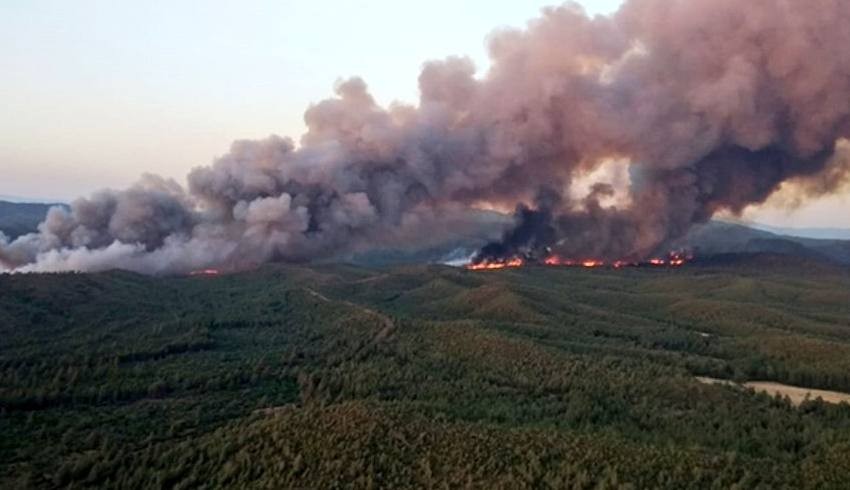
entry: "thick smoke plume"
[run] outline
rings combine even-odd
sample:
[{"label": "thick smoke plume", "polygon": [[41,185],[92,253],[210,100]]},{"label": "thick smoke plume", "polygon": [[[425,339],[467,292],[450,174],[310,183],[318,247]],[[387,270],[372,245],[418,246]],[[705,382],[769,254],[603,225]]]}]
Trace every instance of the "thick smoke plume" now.
[{"label": "thick smoke plume", "polygon": [[[806,194],[828,193],[850,173],[849,159],[838,154],[850,132],[850,6],[846,0],[629,0],[615,15],[588,17],[576,3],[546,10],[524,30],[503,30],[492,35],[489,46],[492,68],[480,78],[468,58],[454,58],[426,63],[419,78],[421,96],[418,106],[378,107],[360,78],[338,84],[335,97],[311,106],[304,115],[308,130],[297,147],[291,140],[274,136],[261,141],[237,141],[226,156],[189,174],[187,187],[150,175],[126,191],[105,191],[74,202],[70,211],[53,208],[37,233],[0,244],[0,267],[17,271],[128,269],[152,273],[179,272],[205,267],[241,268],[268,261],[305,261],[337,257],[377,247],[426,245],[458,230],[476,230],[477,208],[517,209],[516,226],[481,252],[480,259],[545,250],[571,257],[644,258],[720,211],[738,212],[766,199],[783,184],[797,185]],[[579,194],[577,182],[619,166],[627,166],[628,184],[620,188],[601,179]]]}]

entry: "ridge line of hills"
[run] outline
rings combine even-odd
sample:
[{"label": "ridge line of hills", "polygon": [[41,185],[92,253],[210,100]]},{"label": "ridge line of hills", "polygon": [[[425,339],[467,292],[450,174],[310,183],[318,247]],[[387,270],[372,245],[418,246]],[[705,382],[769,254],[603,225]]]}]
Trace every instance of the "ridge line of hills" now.
[{"label": "ridge line of hills", "polygon": [[[695,226],[688,235],[672,244],[671,248],[686,248],[694,250],[701,255],[755,254],[761,253],[778,254],[850,265],[850,239],[796,236],[787,234],[791,229],[774,228],[759,224],[742,224],[716,220],[702,225]],[[482,236],[497,236],[509,218],[495,219],[490,218],[481,222],[481,233],[458,237],[442,245],[416,250],[378,250],[347,258],[345,260],[364,265],[392,265],[457,261],[459,257],[468,257],[483,244]],[[0,232],[10,241],[20,236],[37,231],[37,227],[52,206],[69,207],[63,203],[12,202],[0,200]],[[850,230],[829,229],[836,236],[850,236]],[[799,232],[809,234],[824,234],[827,230],[807,229]]]}]

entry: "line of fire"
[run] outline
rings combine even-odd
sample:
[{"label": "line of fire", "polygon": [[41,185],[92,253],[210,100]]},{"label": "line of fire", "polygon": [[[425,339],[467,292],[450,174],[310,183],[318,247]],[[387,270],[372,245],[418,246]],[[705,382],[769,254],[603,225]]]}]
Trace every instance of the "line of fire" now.
[{"label": "line of fire", "polygon": [[517,268],[529,265],[536,265],[552,267],[568,267],[592,269],[597,268],[611,268],[616,269],[642,267],[681,267],[694,259],[693,254],[686,252],[670,252],[666,258],[657,257],[642,261],[622,260],[607,261],[600,259],[574,259],[566,258],[556,255],[550,255],[542,259],[530,256],[491,260],[484,260],[467,264],[465,268],[469,270],[477,271],[496,270],[510,268]]}]

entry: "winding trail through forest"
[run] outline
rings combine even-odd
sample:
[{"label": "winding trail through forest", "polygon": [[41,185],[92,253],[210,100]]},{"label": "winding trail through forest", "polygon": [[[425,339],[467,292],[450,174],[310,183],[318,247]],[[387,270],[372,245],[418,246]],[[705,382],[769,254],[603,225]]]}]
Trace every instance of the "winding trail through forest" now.
[{"label": "winding trail through forest", "polygon": [[309,294],[325,302],[331,303],[336,302],[345,304],[345,305],[371,316],[376,317],[381,321],[383,327],[370,339],[374,343],[380,342],[386,339],[392,334],[395,329],[395,325],[393,321],[390,317],[383,313],[367,307],[345,300],[334,300],[329,298],[325,295],[311,288],[304,288]]}]

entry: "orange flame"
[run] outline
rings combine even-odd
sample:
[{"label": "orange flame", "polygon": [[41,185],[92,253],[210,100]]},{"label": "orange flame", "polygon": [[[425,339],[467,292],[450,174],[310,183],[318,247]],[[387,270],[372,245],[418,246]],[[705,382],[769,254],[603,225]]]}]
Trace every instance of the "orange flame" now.
[{"label": "orange flame", "polygon": [[189,275],[192,276],[215,276],[220,274],[220,271],[216,269],[203,269],[199,270],[191,271]]},{"label": "orange flame", "polygon": [[556,255],[552,255],[554,256],[550,256],[544,260],[544,265],[555,266],[573,266],[577,265],[577,261],[567,259],[563,259]]},{"label": "orange flame", "polygon": [[[693,259],[691,255],[679,252],[671,252],[667,258],[652,258],[644,262],[638,262],[630,260],[618,260],[609,262],[599,259],[566,259],[557,255],[551,255],[542,260],[542,265],[556,267],[575,267],[592,268],[611,267],[615,269],[630,267],[650,266],[657,267],[681,267]],[[476,264],[469,264],[465,267],[470,270],[492,270],[521,267],[526,264],[524,259],[516,257],[511,259],[481,262]]]},{"label": "orange flame", "polygon": [[485,261],[475,264],[469,264],[465,267],[470,270],[494,270],[508,268],[516,268],[524,266],[524,260],[519,257],[510,259],[498,261]]}]

